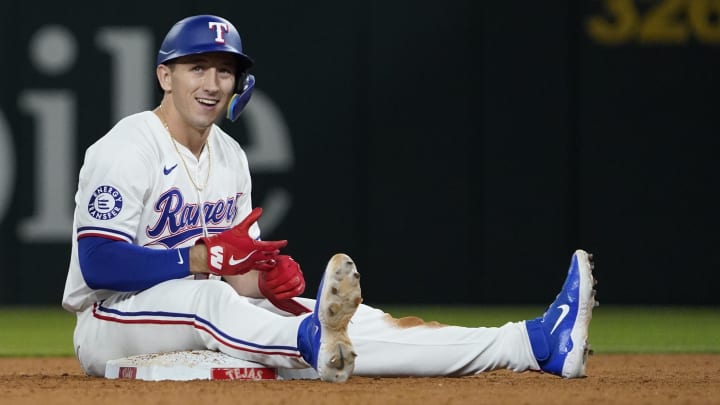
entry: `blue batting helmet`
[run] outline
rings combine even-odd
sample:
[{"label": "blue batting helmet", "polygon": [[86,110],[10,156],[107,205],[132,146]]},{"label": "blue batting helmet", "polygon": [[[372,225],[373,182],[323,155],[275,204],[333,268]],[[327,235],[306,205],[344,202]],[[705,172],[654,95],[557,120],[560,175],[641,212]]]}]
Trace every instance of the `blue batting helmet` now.
[{"label": "blue batting helmet", "polygon": [[225,52],[235,55],[238,62],[237,82],[238,86],[237,94],[232,97],[228,107],[227,118],[234,121],[239,117],[240,113],[249,100],[255,83],[254,77],[245,73],[255,62],[243,52],[241,38],[236,28],[226,19],[212,15],[196,15],[184,19],[176,23],[167,34],[162,43],[157,56],[157,65],[164,64],[183,56],[213,52]]},{"label": "blue batting helmet", "polygon": [[240,71],[245,70],[253,65],[253,60],[243,53],[240,35],[234,26],[226,19],[211,15],[196,15],[184,19],[176,23],[167,34],[161,45],[157,58],[157,66],[182,56],[212,52],[225,52],[237,55]]}]

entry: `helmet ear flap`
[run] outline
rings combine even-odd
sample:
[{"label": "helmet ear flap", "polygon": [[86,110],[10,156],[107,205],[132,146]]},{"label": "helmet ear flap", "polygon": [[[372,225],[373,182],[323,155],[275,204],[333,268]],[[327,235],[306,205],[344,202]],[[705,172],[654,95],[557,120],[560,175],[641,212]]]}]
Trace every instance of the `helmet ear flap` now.
[{"label": "helmet ear flap", "polygon": [[239,117],[241,113],[249,101],[253,91],[255,83],[254,75],[249,74],[244,77],[241,89],[231,97],[228,103],[226,114],[226,118],[233,122],[235,122]]}]

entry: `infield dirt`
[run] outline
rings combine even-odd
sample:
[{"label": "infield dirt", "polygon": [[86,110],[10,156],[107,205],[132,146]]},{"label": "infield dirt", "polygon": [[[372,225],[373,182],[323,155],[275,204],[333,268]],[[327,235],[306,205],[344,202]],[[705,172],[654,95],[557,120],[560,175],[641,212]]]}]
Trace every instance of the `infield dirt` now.
[{"label": "infield dirt", "polygon": [[352,377],[347,383],[335,384],[313,381],[219,381],[151,382],[132,380],[110,380],[85,376],[74,358],[0,358],[0,404],[62,404],[85,405],[114,404],[281,404],[294,405],[340,404],[344,405],[365,404],[570,404],[720,404],[720,354],[704,355],[598,355],[590,358],[587,369],[589,378],[566,380],[545,374],[531,372],[521,373],[497,371],[462,378],[380,378]]}]

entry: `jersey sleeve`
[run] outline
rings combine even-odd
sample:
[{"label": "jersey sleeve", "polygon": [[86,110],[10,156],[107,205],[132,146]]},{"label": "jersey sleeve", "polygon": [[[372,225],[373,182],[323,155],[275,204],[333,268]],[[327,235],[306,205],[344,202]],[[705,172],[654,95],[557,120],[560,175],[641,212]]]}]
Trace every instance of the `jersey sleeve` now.
[{"label": "jersey sleeve", "polygon": [[[141,216],[143,201],[152,186],[152,179],[150,175],[149,162],[157,160],[153,157],[151,148],[143,146],[143,142],[133,142],[123,138],[123,133],[111,133],[114,136],[108,136],[87,150],[83,166],[80,172],[78,190],[75,198],[77,235],[78,239],[90,236],[100,237],[132,243],[135,238]],[[127,131],[132,129],[126,128],[117,128],[112,131]]]}]

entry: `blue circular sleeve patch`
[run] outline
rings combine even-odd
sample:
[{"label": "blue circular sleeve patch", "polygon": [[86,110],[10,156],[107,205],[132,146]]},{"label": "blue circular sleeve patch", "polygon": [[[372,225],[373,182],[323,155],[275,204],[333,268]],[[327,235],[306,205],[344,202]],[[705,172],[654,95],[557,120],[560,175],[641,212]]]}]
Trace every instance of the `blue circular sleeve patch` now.
[{"label": "blue circular sleeve patch", "polygon": [[118,190],[111,186],[104,185],[98,187],[93,193],[88,204],[88,213],[94,218],[100,220],[109,220],[117,216],[121,211],[123,204],[123,198]]}]

